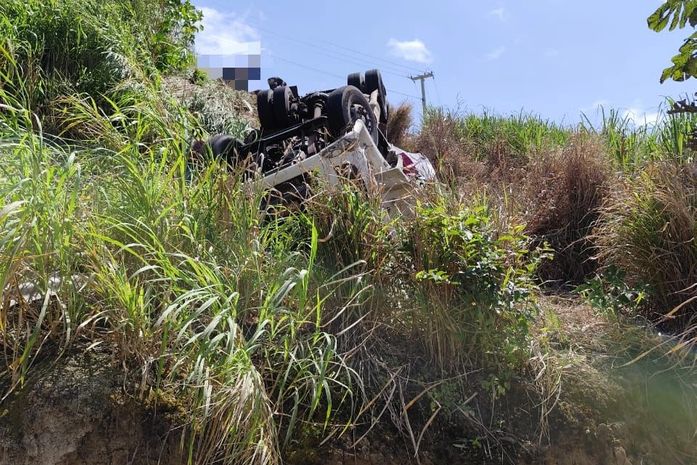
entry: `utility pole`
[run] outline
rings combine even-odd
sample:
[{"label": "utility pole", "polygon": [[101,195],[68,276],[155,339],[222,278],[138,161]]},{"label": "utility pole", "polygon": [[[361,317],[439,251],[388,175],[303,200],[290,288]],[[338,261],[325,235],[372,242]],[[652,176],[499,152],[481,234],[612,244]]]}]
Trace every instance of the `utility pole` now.
[{"label": "utility pole", "polygon": [[434,73],[431,71],[415,76],[408,76],[415,83],[418,79],[421,85],[422,103],[423,111],[422,116],[425,116],[427,107],[426,97],[425,84],[425,79],[430,78],[434,78]]}]

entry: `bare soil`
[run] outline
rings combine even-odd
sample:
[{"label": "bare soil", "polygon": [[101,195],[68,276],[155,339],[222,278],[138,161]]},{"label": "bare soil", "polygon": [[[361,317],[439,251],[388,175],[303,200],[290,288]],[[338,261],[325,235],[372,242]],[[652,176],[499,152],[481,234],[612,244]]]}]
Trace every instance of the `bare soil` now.
[{"label": "bare soil", "polygon": [[108,356],[91,353],[60,359],[53,365],[40,366],[24,388],[5,401],[0,408],[0,465],[152,465],[156,464],[169,465],[185,463],[180,452],[178,433],[170,430],[169,411],[155,411],[146,404],[124,394],[122,370],[111,361]]}]

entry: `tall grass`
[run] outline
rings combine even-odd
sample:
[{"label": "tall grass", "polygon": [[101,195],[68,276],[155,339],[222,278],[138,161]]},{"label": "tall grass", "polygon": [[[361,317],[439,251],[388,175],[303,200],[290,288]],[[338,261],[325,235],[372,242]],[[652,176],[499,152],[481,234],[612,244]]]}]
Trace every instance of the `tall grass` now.
[{"label": "tall grass", "polygon": [[625,271],[630,284],[648,285],[651,304],[647,309],[649,318],[669,328],[681,328],[694,325],[694,289],[697,254],[695,247],[695,234],[697,230],[695,209],[694,170],[691,165],[683,166],[674,162],[658,162],[647,167],[636,179],[628,181],[624,188],[616,191],[602,210],[602,221],[596,234],[603,261]]},{"label": "tall grass", "polygon": [[153,78],[153,84],[158,81],[158,70],[177,70],[191,63],[192,54],[189,48],[195,32],[198,15],[188,1],[170,2],[115,1],[106,3],[93,0],[57,0],[46,2],[31,0],[7,0],[0,4],[0,46],[3,50],[0,61],[0,72],[3,76],[3,88],[9,93],[24,98],[23,106],[41,117],[47,132],[57,134],[63,121],[62,98],[74,95],[87,96],[93,100],[96,108],[110,110],[110,101],[125,91],[120,85],[127,80],[142,81],[147,78]]},{"label": "tall grass", "polygon": [[[535,275],[543,257],[536,244],[551,242],[568,271],[586,257],[590,231],[610,170],[602,160],[604,147],[622,167],[635,167],[647,160],[673,153],[683,162],[691,157],[682,137],[692,121],[677,119],[646,136],[613,116],[596,135],[602,147],[564,127],[523,113],[509,118],[433,111],[415,142],[438,162],[439,173],[452,185],[435,187],[420,198],[416,216],[387,220],[378,198],[353,185],[333,192],[315,184],[313,197],[300,208],[262,212],[263,196],[215,160],[191,174],[188,169],[189,141],[211,130],[242,131],[247,123],[204,107],[204,101],[177,103],[160,90],[158,38],[137,44],[147,28],[133,12],[148,10],[146,2],[98,4],[90,0],[62,0],[50,3],[9,1],[0,6],[0,159],[0,381],[2,400],[26,387],[39,366],[71,351],[108,351],[125,369],[123,386],[138,399],[176,398],[182,413],[178,420],[189,463],[280,464],[288,450],[312,435],[317,442],[358,424],[368,431],[387,415],[418,452],[423,436],[445,412],[443,426],[457,416],[478,430],[487,429],[466,406],[471,399],[465,376],[475,369],[494,372],[487,382],[495,398],[506,390],[506,380],[525,375],[532,327],[537,314]],[[633,221],[641,222],[636,237],[648,231],[660,246],[676,225],[689,227],[690,207],[658,202],[673,188],[648,190],[638,208],[612,214],[605,258],[622,260],[625,233],[612,235]],[[672,259],[690,248],[687,234],[667,247]],[[408,111],[402,111],[400,135],[408,124]],[[652,255],[635,270],[658,262]],[[655,219],[676,212],[666,224]],[[531,219],[527,236],[521,218]],[[673,295],[678,289],[665,289],[658,295]],[[504,208],[489,199],[504,198]]]},{"label": "tall grass", "polygon": [[[425,241],[445,252],[455,230],[460,251],[477,251],[475,256],[463,255],[456,275],[481,266],[486,273],[469,276],[469,285],[483,285],[476,294],[424,287],[435,268],[424,268],[419,247],[409,247],[408,219],[387,224],[378,200],[357,189],[320,193],[303,208],[274,216],[259,210],[264,198],[216,161],[187,178],[188,140],[202,129],[185,109],[165,99],[146,78],[119,83],[137,89],[116,93],[101,106],[87,94],[66,96],[56,103],[62,133],[71,139],[45,136],[40,119],[31,110],[28,86],[0,90],[3,165],[0,176],[0,271],[2,299],[0,326],[2,397],[24,388],[38,366],[64,353],[82,350],[106,350],[126,368],[124,386],[137,398],[150,399],[172,394],[181,407],[182,439],[191,463],[279,463],[285,451],[309,428],[322,437],[339,434],[358,419],[386,409],[396,398],[375,400],[394,376],[391,369],[365,372],[370,359],[375,329],[389,327],[394,337],[415,336],[419,346],[429,347],[433,340],[445,338],[452,342],[431,352],[445,369],[457,370],[446,356],[458,361],[457,366],[485,359],[519,370],[525,349],[528,321],[532,316],[527,265],[516,248],[520,237],[497,239],[485,214],[472,225],[462,224],[467,214],[423,207],[434,225],[444,220],[450,226],[437,232],[418,227]],[[430,317],[429,292],[442,293],[449,304],[463,307],[481,305],[481,321],[471,325],[440,312],[442,324],[423,332],[422,321],[439,321]],[[512,334],[503,351],[486,334]],[[488,341],[485,357],[479,357],[480,341]],[[462,337],[466,337],[468,355],[460,354]],[[16,62],[8,62],[6,70],[19,71]],[[32,297],[21,291],[33,286]]]},{"label": "tall grass", "polygon": [[[634,121],[631,116],[618,110],[600,108],[600,124],[594,124],[587,115],[583,115],[582,130],[596,134],[602,139],[611,158],[620,169],[627,170],[639,169],[648,162],[668,159],[686,162],[693,160],[693,155],[688,143],[692,133],[697,125],[697,117],[693,114],[668,114],[661,106],[656,122]],[[673,104],[669,99],[665,105]]]},{"label": "tall grass", "polygon": [[563,150],[545,153],[529,164],[525,180],[521,187],[528,233],[540,244],[547,243],[554,252],[552,259],[544,262],[540,267],[539,274],[542,279],[555,286],[564,286],[583,283],[597,268],[595,245],[591,236],[599,215],[600,208],[614,179],[611,166],[604,153],[602,144],[590,137],[580,135],[573,138]]},{"label": "tall grass", "polygon": [[[226,463],[278,463],[281,431],[290,438],[300,421],[310,421],[329,427],[337,411],[348,413],[361,397],[360,382],[343,359],[335,337],[324,330],[324,321],[338,309],[326,308],[329,297],[353,277],[347,272],[329,281],[313,267],[318,235],[312,235],[303,252],[297,250],[297,238],[290,238],[287,226],[261,222],[258,194],[248,199],[242,189],[228,189],[222,199],[220,189],[231,181],[221,167],[211,167],[190,186],[183,180],[184,154],[170,142],[143,153],[138,143],[125,147],[120,153],[83,151],[66,153],[63,147],[46,145],[38,134],[15,132],[3,143],[2,212],[2,245],[3,311],[0,319],[5,360],[2,373],[11,379],[11,389],[21,388],[34,363],[59,350],[69,350],[87,339],[90,346],[107,345],[136,373],[146,374],[137,387],[140,393],[158,390],[172,391],[190,414],[188,434],[192,462],[207,463],[223,458]],[[37,303],[23,301],[18,288],[30,282],[44,298]],[[57,277],[60,287],[51,284]]]}]

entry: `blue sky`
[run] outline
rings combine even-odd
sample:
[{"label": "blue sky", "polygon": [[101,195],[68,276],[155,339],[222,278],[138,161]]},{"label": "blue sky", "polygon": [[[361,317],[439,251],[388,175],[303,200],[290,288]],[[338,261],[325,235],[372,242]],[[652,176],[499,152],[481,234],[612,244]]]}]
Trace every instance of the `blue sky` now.
[{"label": "blue sky", "polygon": [[524,111],[569,124],[578,123],[582,111],[592,116],[599,105],[617,109],[641,123],[654,121],[660,104],[666,96],[677,97],[694,90],[691,82],[659,84],[658,78],[681,43],[687,31],[656,34],[646,27],[646,17],[663,1],[609,0],[498,0],[380,1],[374,0],[308,1],[195,0],[196,5],[204,11],[204,30],[197,39],[197,52],[209,54],[229,54],[259,51],[254,42],[261,43],[262,82],[251,82],[251,88],[266,87],[265,78],[277,75],[298,86],[301,93],[342,86],[348,73],[377,67],[382,69],[391,103],[411,100],[418,114],[420,89],[406,76],[428,70],[435,72],[435,80],[428,80],[426,86],[428,103],[466,111],[480,112],[484,108],[502,114]]}]

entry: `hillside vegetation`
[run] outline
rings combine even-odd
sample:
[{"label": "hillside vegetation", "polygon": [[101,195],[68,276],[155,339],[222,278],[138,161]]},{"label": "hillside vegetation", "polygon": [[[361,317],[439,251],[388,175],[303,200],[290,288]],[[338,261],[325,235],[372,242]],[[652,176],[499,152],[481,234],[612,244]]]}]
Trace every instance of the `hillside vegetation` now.
[{"label": "hillside vegetation", "polygon": [[[654,127],[638,127],[612,111],[598,128],[586,121],[571,129],[527,115],[460,114],[432,108],[417,133],[410,132],[406,106],[393,136],[431,156],[443,182],[420,192],[414,217],[388,220],[377,199],[352,186],[320,192],[302,208],[273,215],[260,209],[264,193],[249,188],[219,160],[189,167],[190,142],[221,130],[238,135],[255,122],[248,97],[216,83],[193,84],[189,49],[199,16],[188,1],[5,0],[0,6],[0,448],[0,463],[23,453],[11,437],[32,413],[26,399],[57,365],[91,364],[109,383],[108,403],[123,398],[165,417],[183,462],[199,464],[354,463],[405,463],[467,463],[691,463],[695,458],[695,380],[691,367],[697,310],[697,206],[693,154],[687,142],[696,120],[683,114],[667,117]],[[150,463],[146,457],[133,452],[132,463]],[[670,335],[661,339],[653,324]]]}]

